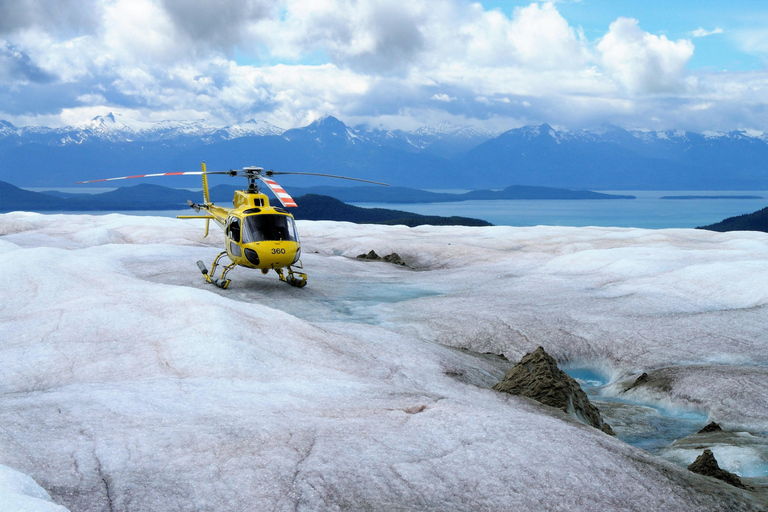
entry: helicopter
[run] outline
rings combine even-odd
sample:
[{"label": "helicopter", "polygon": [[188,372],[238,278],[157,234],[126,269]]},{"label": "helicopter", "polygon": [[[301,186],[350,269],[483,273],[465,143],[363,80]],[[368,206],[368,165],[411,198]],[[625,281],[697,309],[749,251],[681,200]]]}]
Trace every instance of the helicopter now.
[{"label": "helicopter", "polygon": [[[286,208],[298,207],[293,199],[272,177],[276,175],[294,174],[338,178],[389,186],[385,183],[355,178],[327,174],[298,172],[280,172],[250,165],[240,170],[208,171],[204,161],[199,171],[158,173],[83,181],[76,184],[82,184],[127,179],[163,176],[202,175],[203,203],[195,203],[188,199],[187,204],[197,213],[203,210],[205,215],[178,215],[179,219],[206,219],[204,238],[208,236],[211,219],[221,227],[225,234],[225,250],[217,255],[209,271],[202,260],[196,263],[207,282],[226,290],[231,281],[226,275],[236,266],[258,269],[265,275],[272,269],[277,273],[279,280],[300,288],[307,284],[307,276],[302,265],[300,241],[293,216]],[[232,208],[215,205],[210,199],[207,176],[216,174],[247,178],[248,189],[235,191]],[[261,192],[259,182],[264,182],[283,206],[272,206],[267,195]],[[224,257],[231,263],[225,264]],[[217,278],[219,267],[222,271]]]}]

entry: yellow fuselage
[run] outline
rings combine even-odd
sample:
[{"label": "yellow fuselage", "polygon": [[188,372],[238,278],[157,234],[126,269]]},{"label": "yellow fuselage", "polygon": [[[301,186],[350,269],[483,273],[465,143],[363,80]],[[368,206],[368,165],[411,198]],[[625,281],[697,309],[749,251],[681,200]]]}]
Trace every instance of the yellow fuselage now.
[{"label": "yellow fuselage", "polygon": [[236,191],[233,201],[234,208],[221,207],[211,203],[199,206],[208,212],[210,216],[225,232],[225,242],[227,254],[233,263],[250,268],[257,268],[265,272],[271,269],[278,269],[294,264],[300,257],[300,243],[295,227],[293,216],[282,208],[270,206],[268,197],[261,193],[249,193],[245,191]]}]

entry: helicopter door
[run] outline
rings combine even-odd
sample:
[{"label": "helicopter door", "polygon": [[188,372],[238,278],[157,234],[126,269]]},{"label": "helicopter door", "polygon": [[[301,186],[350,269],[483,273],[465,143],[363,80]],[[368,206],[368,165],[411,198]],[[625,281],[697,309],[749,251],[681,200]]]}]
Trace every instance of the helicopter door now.
[{"label": "helicopter door", "polygon": [[226,233],[229,239],[228,244],[231,255],[240,257],[243,254],[239,243],[241,239],[241,228],[240,219],[230,216]]}]

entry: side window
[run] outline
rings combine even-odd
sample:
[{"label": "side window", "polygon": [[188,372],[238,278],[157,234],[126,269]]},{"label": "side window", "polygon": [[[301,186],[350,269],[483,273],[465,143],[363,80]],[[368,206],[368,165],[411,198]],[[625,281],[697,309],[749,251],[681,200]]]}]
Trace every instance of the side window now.
[{"label": "side window", "polygon": [[289,231],[292,236],[291,240],[298,242],[299,242],[298,232],[296,228],[295,222],[291,218],[287,219],[289,226]]},{"label": "side window", "polygon": [[241,237],[241,233],[240,220],[236,218],[231,218],[229,226],[229,234],[230,238],[236,242],[240,242]]}]

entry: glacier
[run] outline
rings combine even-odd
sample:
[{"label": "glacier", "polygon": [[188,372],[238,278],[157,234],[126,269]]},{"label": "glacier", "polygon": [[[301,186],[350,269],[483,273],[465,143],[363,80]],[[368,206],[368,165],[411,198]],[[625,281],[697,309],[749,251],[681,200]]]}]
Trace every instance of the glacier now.
[{"label": "glacier", "polygon": [[[18,212],[0,215],[0,264],[6,271],[0,295],[0,500],[38,500],[26,510],[485,510],[764,510],[766,493],[744,491],[687,471],[683,464],[695,455],[691,445],[674,445],[654,455],[527,399],[489,390],[515,360],[541,345],[562,364],[604,376],[600,392],[607,399],[624,397],[648,407],[688,411],[717,422],[744,442],[717,445],[726,469],[741,468],[748,484],[764,490],[766,454],[768,362],[768,234],[752,232],[719,233],[685,229],[649,230],[627,228],[374,226],[335,222],[298,221],[309,285],[299,290],[256,272],[236,268],[227,291],[205,284],[194,262],[210,263],[224,242],[220,231],[203,240],[201,225],[193,221],[118,215],[46,215]],[[623,390],[642,372],[663,374],[667,388]],[[373,249],[379,254],[399,253],[408,267],[354,258]]]}]

